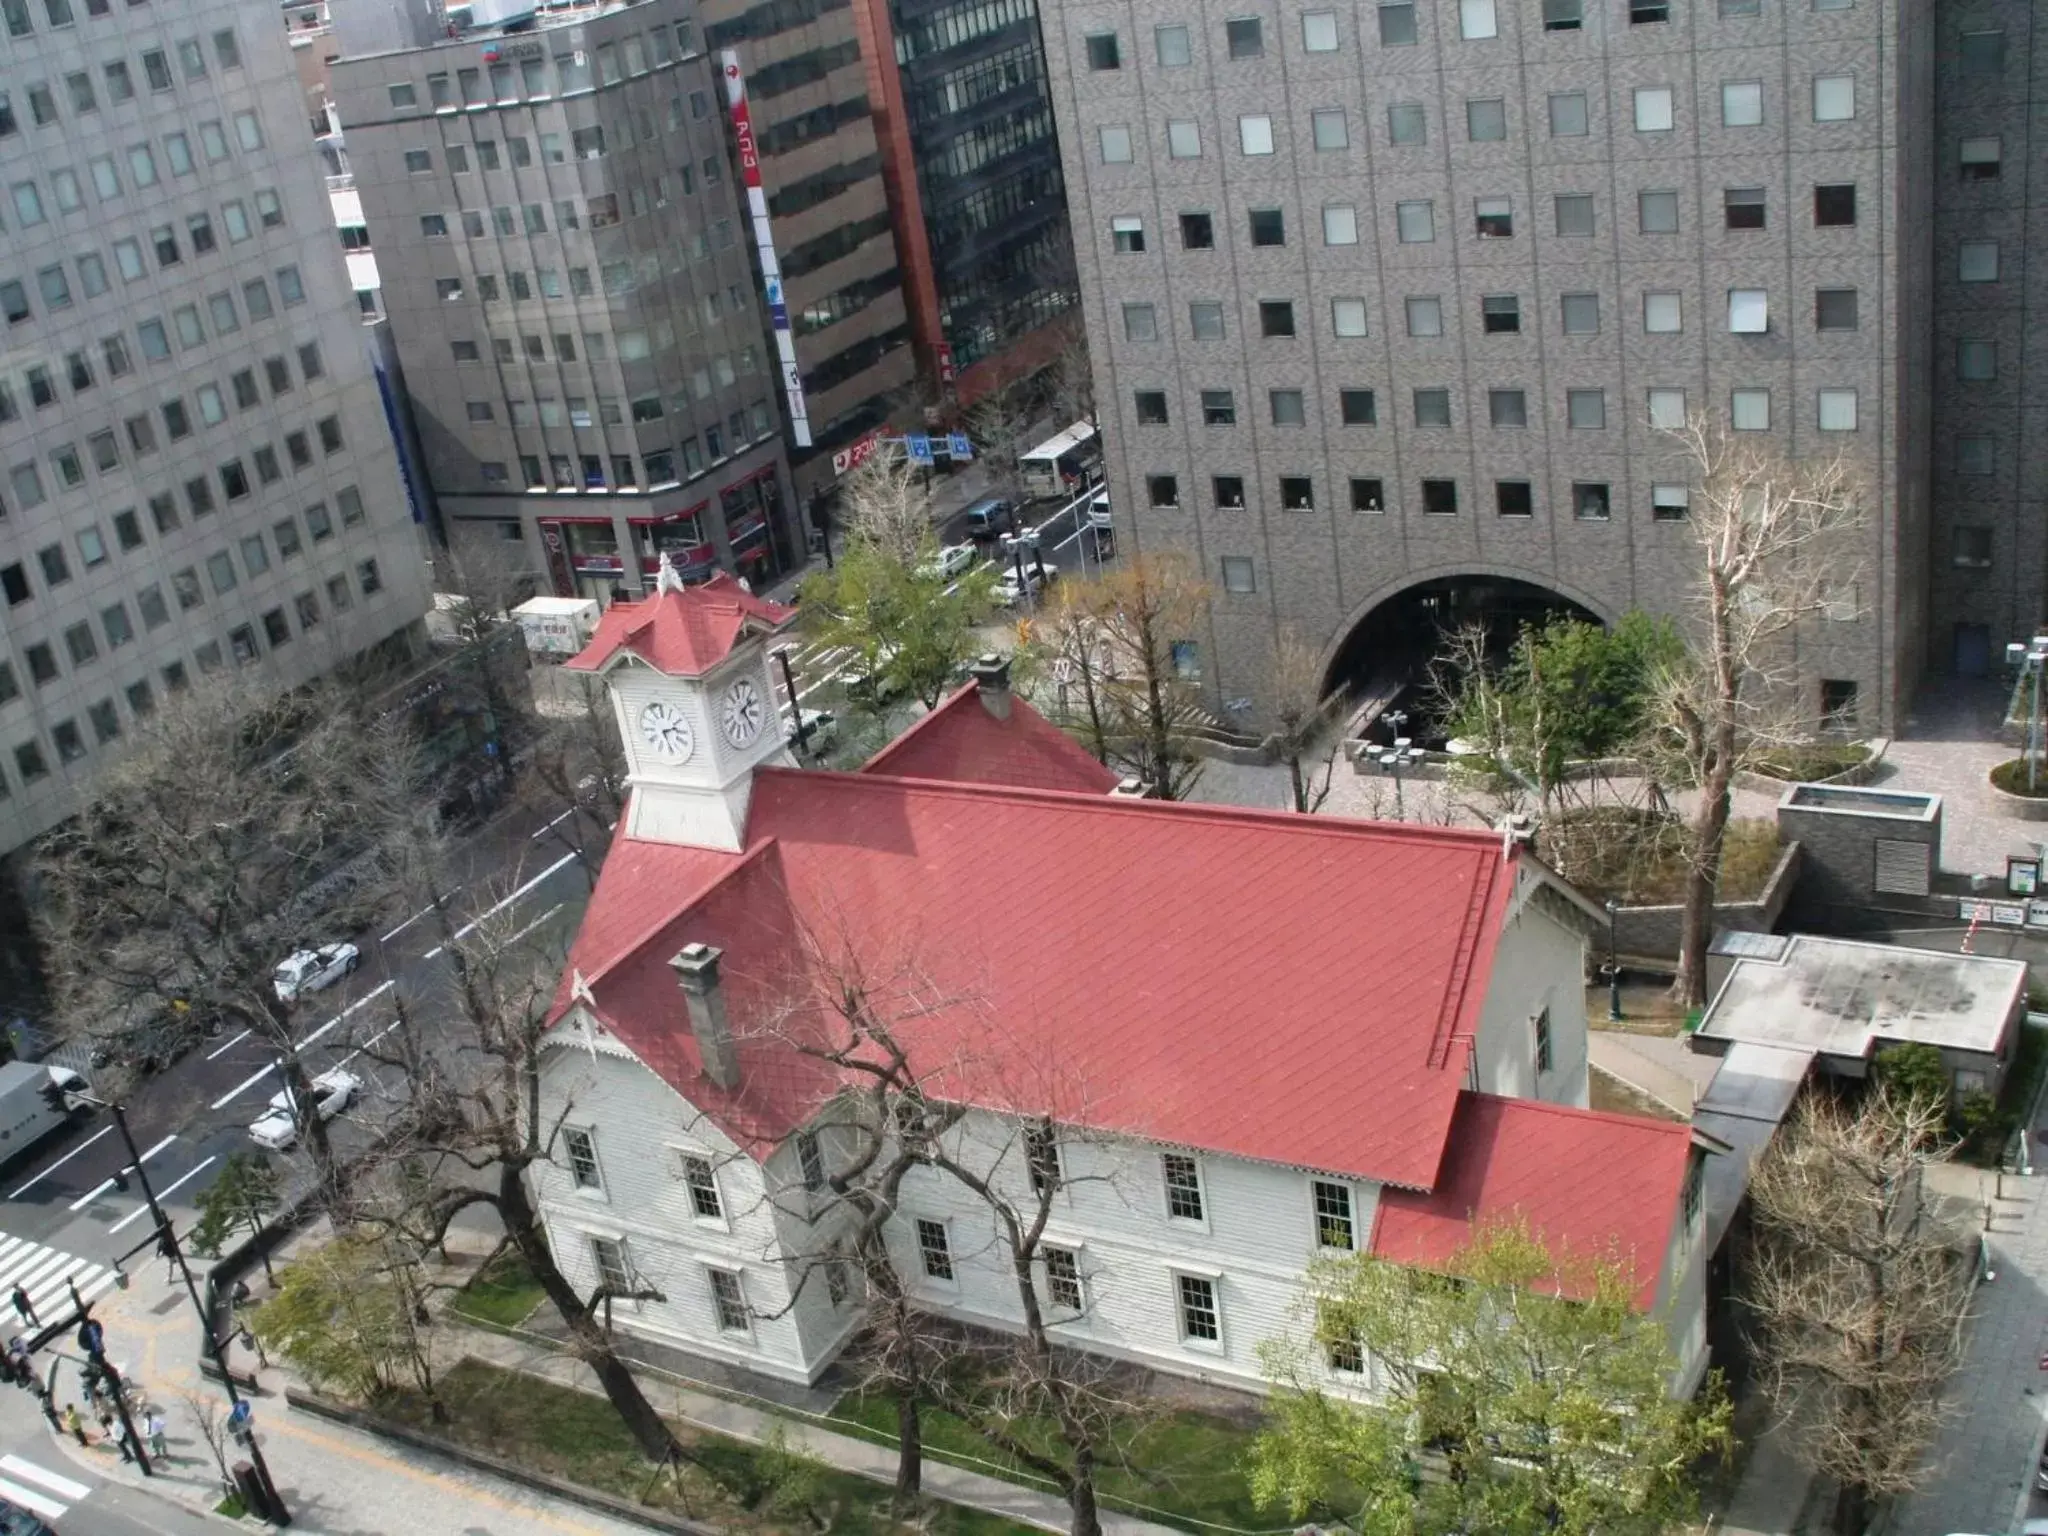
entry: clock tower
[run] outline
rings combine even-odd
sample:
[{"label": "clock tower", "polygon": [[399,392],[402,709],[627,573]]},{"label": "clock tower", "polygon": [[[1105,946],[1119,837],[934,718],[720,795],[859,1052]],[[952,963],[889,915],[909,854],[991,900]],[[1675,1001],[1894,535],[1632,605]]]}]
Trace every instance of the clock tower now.
[{"label": "clock tower", "polygon": [[634,838],[733,851],[743,848],[753,769],[764,763],[796,766],[786,744],[769,668],[766,641],[795,621],[795,610],[757,598],[724,573],[696,586],[685,585],[665,555],[651,596],[641,601],[616,603],[604,614],[589,644],[566,666],[602,676],[609,686],[626,757],[630,795],[623,831]]}]

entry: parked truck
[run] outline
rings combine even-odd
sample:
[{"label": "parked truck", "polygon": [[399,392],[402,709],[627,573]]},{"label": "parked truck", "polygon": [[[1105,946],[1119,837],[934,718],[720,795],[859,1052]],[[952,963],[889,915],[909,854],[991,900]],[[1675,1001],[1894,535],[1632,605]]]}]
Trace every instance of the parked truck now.
[{"label": "parked truck", "polygon": [[62,1066],[16,1061],[0,1065],[0,1165],[8,1162],[75,1120],[76,1110],[68,1105],[63,1095],[87,1091],[89,1085],[80,1074]]},{"label": "parked truck", "polygon": [[595,600],[546,596],[533,598],[513,609],[512,616],[523,632],[528,649],[535,656],[558,661],[575,655],[588,643],[600,617],[599,605]]}]

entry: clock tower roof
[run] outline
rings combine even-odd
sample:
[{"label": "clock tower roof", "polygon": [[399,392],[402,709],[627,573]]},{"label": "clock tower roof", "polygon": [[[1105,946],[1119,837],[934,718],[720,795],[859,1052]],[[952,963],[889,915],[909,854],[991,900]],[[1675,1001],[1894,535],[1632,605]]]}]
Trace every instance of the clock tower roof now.
[{"label": "clock tower roof", "polygon": [[794,620],[797,610],[753,595],[733,577],[721,572],[702,584],[684,586],[665,561],[652,595],[638,602],[617,602],[604,614],[587,646],[564,665],[573,670],[604,673],[630,655],[668,677],[699,678],[721,666],[749,636],[778,632]]}]

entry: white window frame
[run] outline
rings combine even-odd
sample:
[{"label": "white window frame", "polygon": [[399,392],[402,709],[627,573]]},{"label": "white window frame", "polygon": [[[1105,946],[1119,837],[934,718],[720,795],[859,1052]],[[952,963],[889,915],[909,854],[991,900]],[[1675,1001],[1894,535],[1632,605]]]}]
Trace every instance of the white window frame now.
[{"label": "white window frame", "polygon": [[1199,121],[1195,119],[1169,119],[1166,124],[1169,159],[1200,159],[1202,155]]},{"label": "white window frame", "polygon": [[[608,1188],[597,1146],[596,1133],[593,1128],[580,1126],[564,1126],[562,1130],[564,1159],[571,1181],[571,1190],[580,1197],[608,1200]],[[571,1136],[582,1136],[587,1147],[594,1183],[585,1184],[577,1175],[577,1160],[570,1148]]]},{"label": "white window frame", "polygon": [[[1177,1340],[1184,1349],[1205,1354],[1222,1354],[1227,1352],[1227,1330],[1221,1289],[1223,1278],[1221,1271],[1183,1264],[1169,1268],[1170,1299],[1173,1310]],[[1214,1317],[1216,1338],[1206,1339],[1190,1334],[1187,1327],[1187,1308],[1183,1299],[1182,1280],[1204,1282],[1209,1288],[1210,1309]]]},{"label": "white window frame", "polygon": [[[1436,295],[1410,295],[1404,297],[1404,322],[1407,335],[1413,338],[1440,338],[1444,335],[1443,315],[1441,297]],[[1415,325],[1418,304],[1434,307],[1436,326],[1434,330],[1416,330]],[[1421,313],[1428,313],[1426,309]]]},{"label": "white window frame", "polygon": [[[1337,15],[1334,10],[1304,11],[1301,16],[1303,52],[1308,53],[1335,52],[1340,48]],[[1311,36],[1311,22],[1320,24],[1327,23],[1326,42]]]},{"label": "white window frame", "polygon": [[[1108,165],[1133,163],[1135,155],[1134,143],[1129,127],[1124,124],[1103,124],[1098,127],[1098,152],[1101,163]],[[1112,153],[1113,135],[1120,138],[1121,155]]]},{"label": "white window frame", "polygon": [[[707,1291],[711,1300],[712,1317],[718,1333],[723,1338],[743,1338],[752,1343],[755,1336],[750,1305],[747,1300],[744,1271],[723,1265],[705,1264]],[[731,1281],[739,1309],[740,1327],[728,1326],[718,1291],[718,1277],[723,1277]]]},{"label": "white window frame", "polygon": [[[1322,208],[1323,242],[1326,247],[1352,246],[1359,244],[1357,210],[1354,204],[1325,204]],[[1338,235],[1349,235],[1345,238],[1332,238],[1333,218]]]},{"label": "white window frame", "polygon": [[[1397,233],[1397,243],[1435,243],[1434,217],[1434,205],[1432,200],[1403,200],[1396,203]],[[1428,232],[1410,239],[1409,228],[1413,210],[1420,210],[1420,218],[1426,221]]]},{"label": "white window frame", "polygon": [[[1161,1213],[1169,1226],[1186,1230],[1208,1231],[1210,1226],[1210,1202],[1201,1155],[1191,1150],[1161,1149],[1159,1156],[1159,1170],[1161,1174]],[[1201,1216],[1195,1217],[1174,1214],[1172,1206],[1172,1186],[1167,1179],[1167,1157],[1185,1159],[1194,1172],[1195,1190],[1201,1209]]]},{"label": "white window frame", "polygon": [[[730,1231],[730,1203],[718,1178],[718,1163],[716,1157],[706,1149],[692,1146],[676,1146],[671,1149],[676,1162],[676,1176],[681,1183],[689,1217],[693,1225],[719,1231]],[[717,1202],[719,1214],[714,1217],[700,1213],[690,1179],[690,1165],[694,1162],[702,1163],[708,1175],[712,1193]]]},{"label": "white window frame", "polygon": [[1730,390],[1729,427],[1734,431],[1769,431],[1771,427],[1771,391],[1767,388],[1738,388]]},{"label": "white window frame", "polygon": [[[1311,109],[1311,148],[1318,153],[1342,151],[1349,148],[1348,113],[1341,107]],[[1334,122],[1337,137],[1329,143],[1325,143],[1325,129]]]},{"label": "white window frame", "polygon": [[1812,118],[1815,123],[1851,121],[1856,119],[1856,76],[1852,73],[1817,75],[1812,78]]},{"label": "white window frame", "polygon": [[1268,114],[1245,114],[1238,117],[1241,153],[1248,157],[1270,156],[1276,152],[1272,117]]},{"label": "white window frame", "polygon": [[1683,519],[1657,519],[1655,510],[1661,505],[1669,505],[1683,509],[1685,516],[1689,518],[1689,485],[1673,482],[1656,482],[1651,485],[1651,497],[1653,520],[1678,521]]},{"label": "white window frame", "polygon": [[1686,412],[1686,391],[1682,388],[1654,387],[1647,390],[1647,417],[1650,427],[1657,430],[1671,430],[1684,427]]},{"label": "white window frame", "polygon": [[1767,290],[1760,288],[1730,288],[1728,292],[1728,331],[1733,334],[1767,334],[1770,328]]},{"label": "white window frame", "polygon": [[[1048,1312],[1061,1314],[1048,1320],[1059,1323],[1083,1320],[1089,1311],[1089,1294],[1088,1273],[1085,1262],[1085,1245],[1078,1241],[1063,1241],[1048,1237],[1041,1244],[1039,1274],[1042,1295]],[[1073,1280],[1078,1302],[1071,1306],[1055,1298],[1049,1255],[1057,1251],[1073,1260]]]},{"label": "white window frame", "polygon": [[[1333,296],[1331,300],[1331,320],[1333,337],[1340,339],[1353,339],[1369,336],[1369,316],[1365,298],[1357,296]],[[1341,320],[1339,306],[1357,305],[1358,328],[1352,330],[1345,329]]]},{"label": "white window frame", "polygon": [[[1817,429],[1824,432],[1856,432],[1859,428],[1859,414],[1858,393],[1854,388],[1819,389],[1816,401],[1816,413]],[[1846,404],[1846,421],[1843,409]]]},{"label": "white window frame", "polygon": [[[951,1241],[950,1224],[946,1218],[912,1212],[911,1235],[918,1261],[914,1274],[920,1284],[958,1290],[960,1261]],[[929,1224],[939,1229],[943,1242],[943,1249],[950,1275],[940,1276],[930,1273],[929,1258],[924,1239],[924,1224]]]},{"label": "white window frame", "polygon": [[1669,132],[1675,128],[1675,93],[1671,85],[1638,87],[1634,89],[1632,101],[1634,126],[1637,132]]},{"label": "white window frame", "polygon": [[[1645,291],[1643,298],[1643,326],[1646,334],[1678,334],[1683,332],[1682,296],[1679,291]],[[1653,315],[1665,308],[1663,300],[1668,300],[1671,317],[1675,323],[1668,325],[1652,324]]]},{"label": "white window frame", "polygon": [[1462,40],[1483,40],[1498,37],[1498,18],[1495,0],[1459,0],[1459,32]]},{"label": "white window frame", "polygon": [[[1310,1228],[1309,1250],[1312,1254],[1357,1253],[1361,1242],[1360,1203],[1356,1186],[1352,1181],[1318,1176],[1311,1174],[1305,1182]],[[1350,1243],[1342,1247],[1323,1243],[1322,1213],[1318,1207],[1319,1191],[1324,1188],[1340,1191],[1346,1199],[1346,1217],[1350,1231]]]},{"label": "white window frame", "polygon": [[1763,82],[1759,80],[1722,81],[1720,89],[1721,99],[1721,122],[1723,127],[1743,127],[1762,126],[1764,121]]},{"label": "white window frame", "polygon": [[816,1196],[829,1193],[828,1173],[822,1145],[816,1133],[808,1128],[797,1132],[795,1137],[799,1187],[808,1195]]},{"label": "white window frame", "polygon": [[[599,1256],[597,1244],[609,1244],[617,1250],[624,1288],[632,1289],[635,1272],[629,1241],[625,1234],[617,1232],[584,1230],[585,1248],[599,1287],[609,1283]],[[641,1303],[613,1297],[611,1304],[614,1308],[623,1307],[637,1309]]]}]

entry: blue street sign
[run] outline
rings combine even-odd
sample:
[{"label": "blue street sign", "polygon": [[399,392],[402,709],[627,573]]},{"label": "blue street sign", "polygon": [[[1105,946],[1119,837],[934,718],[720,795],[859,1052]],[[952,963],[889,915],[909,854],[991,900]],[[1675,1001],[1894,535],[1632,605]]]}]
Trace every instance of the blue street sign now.
[{"label": "blue street sign", "polygon": [[905,441],[907,458],[911,463],[929,465],[935,463],[930,436],[923,434],[906,434]]},{"label": "blue street sign", "polygon": [[969,438],[966,433],[954,432],[948,435],[948,451],[951,458],[956,461],[967,461],[973,459],[973,449]]},{"label": "blue street sign", "polygon": [[251,1422],[253,1415],[252,1405],[247,1399],[236,1402],[231,1410],[228,1420],[231,1427],[242,1427]]},{"label": "blue street sign", "polygon": [[88,1319],[80,1325],[77,1335],[77,1343],[89,1355],[101,1353],[104,1332],[103,1327],[97,1320]]}]

